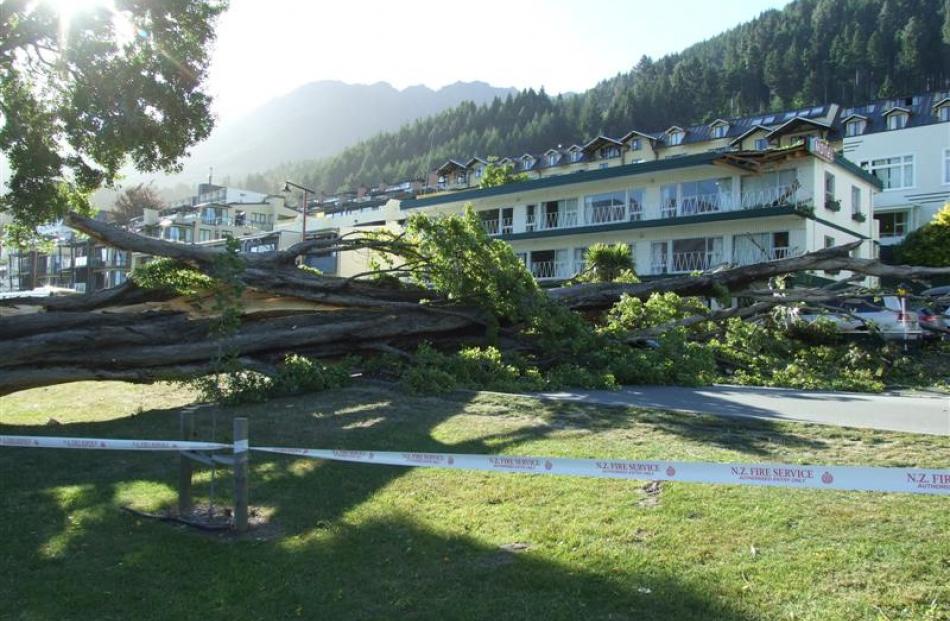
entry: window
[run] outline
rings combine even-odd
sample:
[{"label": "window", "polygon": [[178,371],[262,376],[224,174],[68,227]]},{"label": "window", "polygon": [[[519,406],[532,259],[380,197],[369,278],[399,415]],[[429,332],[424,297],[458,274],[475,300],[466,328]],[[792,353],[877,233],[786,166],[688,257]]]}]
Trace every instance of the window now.
[{"label": "window", "polygon": [[865,161],[861,163],[862,167],[879,178],[882,182],[884,190],[912,188],[914,184],[914,155],[902,156]]},{"label": "window", "polygon": [[905,113],[899,112],[891,113],[887,118],[887,129],[890,130],[903,129],[906,125],[909,116]]},{"label": "window", "polygon": [[580,151],[576,150],[570,153],[570,161],[573,162],[578,162],[581,158],[582,154]]},{"label": "window", "polygon": [[559,154],[551,152],[547,156],[547,165],[552,166],[556,165],[559,159]]},{"label": "window", "polygon": [[712,129],[712,134],[713,138],[725,138],[728,131],[728,125],[724,124],[717,124]]},{"label": "window", "polygon": [[859,119],[854,119],[849,121],[845,125],[845,136],[850,137],[857,136],[863,134],[866,126],[866,121]]},{"label": "window", "polygon": [[668,242],[652,242],[651,247],[651,274],[663,274],[668,272]]},{"label": "window", "polygon": [[[641,150],[642,146],[640,138],[635,138],[629,142],[629,146],[630,150],[636,151]],[[950,110],[950,107],[948,107],[947,110]]]},{"label": "window", "polygon": [[681,202],[681,215],[691,215],[718,211],[729,208],[732,191],[732,180],[728,177],[724,177],[684,183],[680,184]]},{"label": "window", "polygon": [[851,211],[852,215],[862,214],[861,205],[861,189],[855,186],[851,186]]},{"label": "window", "polygon": [[575,275],[582,273],[586,270],[586,257],[587,247],[574,248],[574,260],[573,271]]},{"label": "window", "polygon": [[[950,184],[950,149],[945,149],[943,153],[943,184]],[[944,109],[950,110],[950,106]]]},{"label": "window", "polygon": [[602,162],[604,163],[600,163],[598,167],[600,169],[605,169],[609,167],[609,163],[607,162]]},{"label": "window", "polygon": [[835,238],[831,236],[825,235],[824,238],[824,248],[830,248],[835,246],[836,245],[835,241]]},{"label": "window", "polygon": [[645,193],[643,189],[632,189],[628,191],[628,212],[630,221],[638,221],[642,219],[643,215],[643,205]]},{"label": "window", "polygon": [[825,206],[829,209],[836,209],[838,206],[835,197],[835,175],[825,171],[824,179]]},{"label": "window", "polygon": [[527,170],[531,168],[532,167],[534,163],[534,159],[532,158],[527,157],[522,159],[522,168],[523,170]]},{"label": "window", "polygon": [[711,238],[697,238],[674,240],[672,244],[672,261],[671,272],[682,272],[703,271],[722,262],[723,237],[713,237]]},{"label": "window", "polygon": [[755,140],[754,145],[754,149],[760,151],[767,150],[769,145],[768,140],[764,138],[760,138]]},{"label": "window", "polygon": [[626,219],[625,206],[627,199],[625,192],[622,191],[595,195],[585,197],[584,201],[585,213],[585,220],[586,224],[601,224],[622,221]]},{"label": "window", "polygon": [[619,147],[615,146],[609,146],[607,147],[603,147],[600,151],[600,157],[603,159],[608,159],[618,157],[620,156],[620,152]]},{"label": "window", "polygon": [[938,108],[937,115],[939,121],[950,121],[950,105],[945,105]]},{"label": "window", "polygon": [[756,175],[743,176],[741,180],[741,207],[745,209],[768,207],[786,206],[797,201],[799,197],[798,190],[800,185],[797,176],[797,168],[778,171]]},{"label": "window", "polygon": [[199,231],[199,241],[203,242],[212,240],[211,234],[211,230],[202,228]]},{"label": "window", "polygon": [[675,217],[677,210],[677,185],[667,185],[661,187],[661,217]]},{"label": "window", "polygon": [[474,175],[476,179],[480,179],[483,173],[484,167],[482,166],[477,166],[474,171]]},{"label": "window", "polygon": [[898,212],[882,213],[875,214],[875,218],[879,223],[880,237],[903,237],[907,232],[908,212],[903,211]]},{"label": "window", "polygon": [[461,172],[457,174],[457,183],[459,184],[463,184],[467,183],[467,176],[465,173]]},{"label": "window", "polygon": [[668,141],[671,146],[674,146],[682,144],[685,134],[686,133],[682,131],[678,130],[669,133],[669,137]]}]

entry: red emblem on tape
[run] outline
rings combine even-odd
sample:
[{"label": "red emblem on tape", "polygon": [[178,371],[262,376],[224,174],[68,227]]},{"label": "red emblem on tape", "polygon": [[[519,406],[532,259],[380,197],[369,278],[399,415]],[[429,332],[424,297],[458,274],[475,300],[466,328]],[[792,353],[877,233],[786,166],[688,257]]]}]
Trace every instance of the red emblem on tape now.
[{"label": "red emblem on tape", "polygon": [[100,443],[100,447],[104,448],[108,445],[105,444],[107,443],[103,441]]},{"label": "red emblem on tape", "polygon": [[831,484],[834,480],[834,478],[832,474],[828,472],[826,472],[821,476],[821,481],[825,484]]},{"label": "red emblem on tape", "polygon": [[544,466],[546,470],[550,470],[554,467],[553,466],[552,462],[546,460]]},{"label": "red emblem on tape", "polygon": [[374,458],[374,454],[371,452],[369,452],[368,455],[368,459],[372,460]]},{"label": "red emblem on tape", "polygon": [[667,476],[671,477],[675,476],[676,472],[676,470],[673,466],[669,466],[666,470],[666,472]]},{"label": "red emblem on tape", "polygon": [[447,463],[450,465],[454,464],[454,458],[451,456],[450,455],[447,459]]}]

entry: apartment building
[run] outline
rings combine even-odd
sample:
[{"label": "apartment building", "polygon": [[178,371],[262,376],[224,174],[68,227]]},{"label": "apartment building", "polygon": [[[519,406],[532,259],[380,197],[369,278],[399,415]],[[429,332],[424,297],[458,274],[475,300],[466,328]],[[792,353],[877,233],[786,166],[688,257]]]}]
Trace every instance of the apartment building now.
[{"label": "apartment building", "polygon": [[196,195],[176,202],[162,210],[146,209],[143,217],[133,222],[132,228],[137,232],[169,241],[188,243],[210,242],[227,237],[239,237],[253,235],[261,231],[272,231],[276,225],[292,221],[300,215],[296,209],[288,207],[283,196],[271,195],[209,184],[201,184]]},{"label": "apartment building", "polygon": [[[792,256],[845,242],[862,241],[855,256],[874,257],[876,228],[872,217],[872,201],[881,181],[834,152],[830,144],[819,137],[824,128],[813,128],[806,141],[768,150],[706,151],[669,158],[583,170],[567,175],[550,175],[488,189],[474,188],[388,202],[359,222],[338,222],[331,214],[314,218],[308,230],[345,234],[363,227],[386,227],[396,231],[411,212],[422,211],[431,215],[460,213],[472,205],[489,234],[509,242],[538,281],[555,283],[569,278],[583,270],[586,248],[595,243],[625,243],[632,247],[638,274],[644,277],[700,271],[728,265],[742,265]],[[336,274],[348,276],[367,270],[368,253],[350,253],[338,259]]]},{"label": "apartment building", "polygon": [[867,169],[882,181],[882,190],[875,198],[875,218],[879,224],[880,244],[885,247],[898,243],[911,231],[929,222],[940,208],[950,200],[950,92],[921,94],[909,97],[878,101],[841,110],[838,123],[840,130],[840,148],[845,157]]}]

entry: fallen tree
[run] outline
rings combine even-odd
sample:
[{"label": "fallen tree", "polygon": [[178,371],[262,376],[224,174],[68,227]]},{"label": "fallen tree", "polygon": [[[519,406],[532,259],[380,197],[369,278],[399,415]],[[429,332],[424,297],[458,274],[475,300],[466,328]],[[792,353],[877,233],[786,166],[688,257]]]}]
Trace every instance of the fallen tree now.
[{"label": "fallen tree", "polygon": [[[381,353],[408,360],[423,341],[445,350],[490,343],[543,369],[560,364],[583,350],[559,347],[555,341],[578,329],[572,317],[602,315],[623,298],[647,301],[655,294],[717,298],[745,295],[757,301],[747,307],[710,311],[692,307],[694,312],[641,332],[612,337],[611,343],[629,343],[670,330],[736,318],[753,318],[793,299],[826,300],[855,292],[855,288],[782,291],[764,288],[773,277],[823,270],[849,271],[856,275],[887,276],[909,281],[950,274],[950,268],[895,266],[849,256],[856,244],[835,247],[800,256],[746,266],[729,266],[696,275],[675,276],[639,283],[582,283],[541,291],[504,242],[490,241],[473,217],[456,218],[444,226],[424,218],[403,233],[368,233],[327,240],[309,240],[277,254],[236,256],[226,248],[178,244],[146,237],[71,213],[66,224],[108,245],[171,260],[207,276],[216,284],[204,291],[187,295],[161,287],[144,288],[133,279],[118,287],[89,295],[9,300],[0,305],[0,338],[5,342],[0,363],[0,395],[31,387],[89,379],[117,379],[139,382],[187,378],[220,371],[222,361],[269,375],[289,352],[322,359]],[[298,268],[297,257],[309,252],[343,252],[372,250],[385,259],[375,270],[354,279],[329,276]],[[228,311],[235,315],[233,325],[221,330]],[[584,347],[602,347],[592,334]],[[233,270],[221,270],[230,260]]]}]

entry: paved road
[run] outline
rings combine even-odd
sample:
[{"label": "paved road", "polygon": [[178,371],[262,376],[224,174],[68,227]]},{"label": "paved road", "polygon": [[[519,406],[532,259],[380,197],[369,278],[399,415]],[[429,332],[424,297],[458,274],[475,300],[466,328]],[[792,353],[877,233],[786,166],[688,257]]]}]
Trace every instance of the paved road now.
[{"label": "paved road", "polygon": [[819,392],[784,389],[725,386],[717,386],[697,388],[636,386],[623,388],[617,391],[577,391],[540,393],[540,397],[554,400],[611,405],[626,405],[687,412],[699,412],[717,415],[806,422],[846,427],[858,427],[939,435],[950,435],[950,397],[937,395],[915,396],[834,392]]}]

